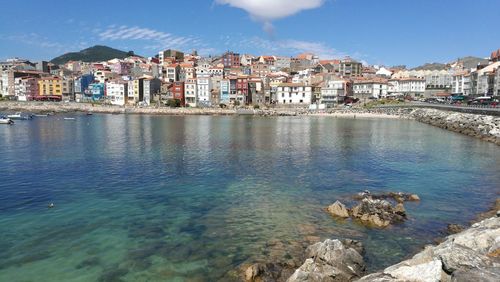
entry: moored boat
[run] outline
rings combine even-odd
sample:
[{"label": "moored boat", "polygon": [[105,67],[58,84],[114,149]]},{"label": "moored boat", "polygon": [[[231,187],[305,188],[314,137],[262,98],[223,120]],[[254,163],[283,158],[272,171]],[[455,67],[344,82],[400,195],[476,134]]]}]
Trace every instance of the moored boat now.
[{"label": "moored boat", "polygon": [[29,114],[28,115],[24,115],[20,112],[17,112],[14,114],[7,115],[7,119],[8,118],[12,120],[27,120],[32,119],[33,116]]},{"label": "moored boat", "polygon": [[5,117],[0,117],[0,124],[5,124],[9,125],[14,124],[14,121],[12,119]]}]

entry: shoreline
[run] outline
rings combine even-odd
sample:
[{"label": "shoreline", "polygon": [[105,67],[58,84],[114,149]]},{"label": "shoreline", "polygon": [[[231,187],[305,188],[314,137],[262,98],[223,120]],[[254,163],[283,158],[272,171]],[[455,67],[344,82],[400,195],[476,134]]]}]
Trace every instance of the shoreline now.
[{"label": "shoreline", "polygon": [[[442,230],[444,235],[435,238],[434,243],[422,245],[418,250],[406,254],[400,261],[369,272],[369,261],[366,261],[364,243],[353,239],[332,237],[318,240],[312,243],[307,247],[300,242],[304,247],[301,255],[293,259],[299,260],[299,264],[280,261],[256,261],[240,265],[238,273],[234,276],[245,282],[272,281],[269,278],[279,281],[295,282],[312,281],[331,281],[322,279],[331,277],[332,272],[342,278],[338,281],[357,281],[361,282],[376,281],[384,282],[409,281],[466,281],[464,280],[451,280],[458,277],[483,277],[484,272],[488,275],[494,277],[500,277],[500,247],[498,240],[500,233],[500,197],[485,211],[478,214],[458,231],[451,231],[448,224],[448,230]],[[353,262],[353,250],[356,258]]]},{"label": "shoreline", "polygon": [[500,146],[500,117],[496,116],[454,112],[427,108],[374,108],[370,109],[360,108],[341,108],[320,112],[312,112],[307,109],[279,108],[252,109],[244,108],[233,109],[211,108],[175,108],[125,107],[80,103],[21,102],[2,101],[0,105],[0,111],[15,112],[22,111],[32,113],[84,113],[158,115],[183,116],[194,115],[223,116],[245,116],[268,117],[293,116],[304,116],[361,119],[390,119],[413,120],[447,130],[483,140]]},{"label": "shoreline", "polygon": [[81,103],[64,103],[42,102],[20,102],[2,101],[0,104],[0,111],[9,112],[26,112],[35,114],[46,113],[83,113],[120,114],[169,115],[173,116],[186,115],[204,115],[215,116],[222,115],[229,116],[233,115],[256,116],[270,117],[271,116],[311,116],[341,118],[398,119],[413,119],[408,116],[404,116],[405,110],[369,109],[358,108],[344,109],[343,108],[333,109],[327,112],[312,112],[307,109],[301,108],[265,108],[261,109],[235,108],[175,108],[163,107],[159,108],[153,107],[127,107],[108,105]]}]

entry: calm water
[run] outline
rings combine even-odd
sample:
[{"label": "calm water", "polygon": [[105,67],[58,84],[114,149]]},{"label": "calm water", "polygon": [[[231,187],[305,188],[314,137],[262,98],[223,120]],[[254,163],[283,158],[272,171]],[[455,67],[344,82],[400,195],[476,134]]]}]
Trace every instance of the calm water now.
[{"label": "calm water", "polygon": [[[448,223],[467,223],[477,212],[485,210],[500,192],[500,151],[495,145],[411,121],[387,120],[359,120],[305,117],[273,118],[232,117],[179,117],[106,115],[76,116],[76,120],[69,121],[57,116],[17,122],[15,126],[0,126],[0,281],[231,281],[241,264],[262,260],[291,261],[304,247],[318,239],[349,237],[362,240],[366,244],[368,261],[372,270],[394,263],[439,236]],[[419,193],[422,203],[408,203],[406,207],[411,217],[407,223],[384,230],[369,229],[348,221],[338,223],[321,209],[337,199],[348,199],[349,195],[365,189],[376,191],[403,191]],[[55,209],[46,208],[53,201]]]}]

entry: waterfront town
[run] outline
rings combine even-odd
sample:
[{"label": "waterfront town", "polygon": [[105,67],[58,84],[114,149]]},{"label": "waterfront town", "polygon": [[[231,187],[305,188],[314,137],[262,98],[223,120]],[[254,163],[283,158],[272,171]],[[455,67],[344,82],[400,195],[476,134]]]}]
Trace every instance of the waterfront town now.
[{"label": "waterfront town", "polygon": [[500,49],[492,51],[489,57],[484,59],[462,59],[434,68],[407,69],[404,65],[391,67],[364,64],[349,57],[327,60],[310,53],[305,53],[292,57],[268,55],[257,56],[228,51],[219,56],[201,57],[195,51],[188,53],[169,49],[147,58],[128,53],[127,57],[96,62],[68,61],[60,65],[44,61],[33,62],[17,58],[0,63],[0,96],[4,99],[19,101],[66,101],[99,103],[120,106],[153,106],[166,105],[174,107],[210,107],[251,106],[300,107],[312,109],[328,109],[338,105],[358,102],[363,103],[378,99],[405,99],[414,100],[432,99],[436,101],[461,102],[479,97],[487,100],[500,95]]}]

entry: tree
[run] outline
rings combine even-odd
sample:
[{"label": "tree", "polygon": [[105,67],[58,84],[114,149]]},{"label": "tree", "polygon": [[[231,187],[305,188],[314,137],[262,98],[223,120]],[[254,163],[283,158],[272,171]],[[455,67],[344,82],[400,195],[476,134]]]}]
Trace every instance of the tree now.
[{"label": "tree", "polygon": [[178,99],[168,99],[166,105],[169,107],[174,107],[172,108],[180,107],[181,105],[181,101]]}]

